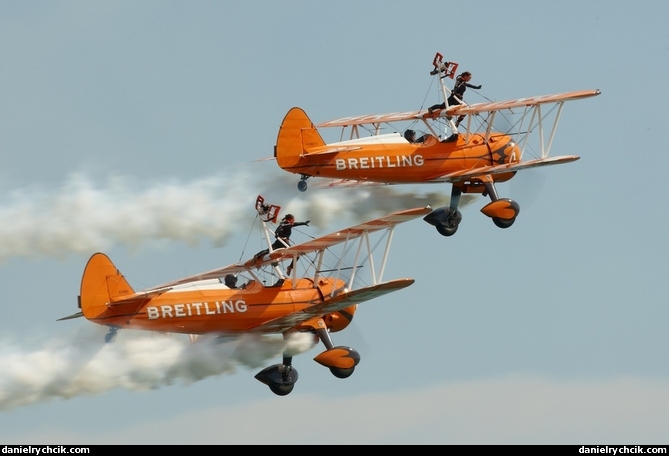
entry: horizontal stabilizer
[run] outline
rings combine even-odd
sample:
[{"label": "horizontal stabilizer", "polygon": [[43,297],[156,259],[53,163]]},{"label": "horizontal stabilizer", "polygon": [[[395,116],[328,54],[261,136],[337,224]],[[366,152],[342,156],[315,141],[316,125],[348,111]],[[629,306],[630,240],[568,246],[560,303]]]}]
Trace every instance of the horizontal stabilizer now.
[{"label": "horizontal stabilizer", "polygon": [[83,312],[79,311],[81,312],[78,312],[69,316],[63,317],[58,319],[57,321],[61,321],[73,319],[81,317],[84,317]]}]

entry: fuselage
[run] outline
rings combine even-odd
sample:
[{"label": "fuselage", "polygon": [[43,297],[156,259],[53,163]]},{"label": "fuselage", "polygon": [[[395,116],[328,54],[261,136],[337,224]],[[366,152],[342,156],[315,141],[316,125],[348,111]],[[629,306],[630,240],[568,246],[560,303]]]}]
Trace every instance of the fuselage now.
[{"label": "fuselage", "polygon": [[[482,135],[474,134],[466,142],[463,136],[452,142],[442,142],[431,136],[423,143],[411,144],[407,142],[398,134],[383,136],[378,142],[361,142],[358,146],[355,140],[329,144],[328,148],[341,148],[346,150],[341,152],[325,154],[309,154],[308,150],[284,170],[311,176],[340,179],[348,179],[395,184],[408,183],[437,182],[444,176],[457,176],[457,172],[464,172],[478,168],[518,162],[520,158],[520,150],[508,135],[499,135],[492,138],[486,143]],[[502,174],[494,177],[498,181],[507,180],[512,175]],[[454,180],[450,177],[446,180]]]},{"label": "fuselage", "polygon": [[240,333],[250,331],[255,327],[267,321],[302,310],[319,303],[334,289],[344,289],[345,283],[340,280],[335,282],[320,280],[318,288],[314,288],[313,283],[310,279],[299,279],[297,285],[293,287],[291,280],[287,278],[281,285],[274,287],[267,287],[255,281],[250,282],[244,289],[230,289],[217,280],[210,283],[191,284],[186,287],[177,287],[154,298],[132,311],[123,305],[110,307],[102,314],[91,320],[98,324],[116,326],[124,328],[192,334],[217,333]]}]

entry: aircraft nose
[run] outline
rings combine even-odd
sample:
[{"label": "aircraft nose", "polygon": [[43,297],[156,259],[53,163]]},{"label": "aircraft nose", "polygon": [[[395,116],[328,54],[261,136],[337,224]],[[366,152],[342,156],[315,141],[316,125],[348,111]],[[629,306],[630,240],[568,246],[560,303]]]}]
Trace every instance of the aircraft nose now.
[{"label": "aircraft nose", "polygon": [[520,161],[520,149],[516,143],[510,139],[507,143],[501,146],[500,148],[493,152],[493,162],[497,164],[516,163]]}]

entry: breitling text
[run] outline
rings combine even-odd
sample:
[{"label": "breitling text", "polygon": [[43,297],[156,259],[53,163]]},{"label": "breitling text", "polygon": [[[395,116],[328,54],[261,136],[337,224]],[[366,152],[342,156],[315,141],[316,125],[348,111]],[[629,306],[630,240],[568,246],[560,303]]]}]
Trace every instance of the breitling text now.
[{"label": "breitling text", "polygon": [[231,313],[243,313],[247,311],[247,303],[243,300],[232,301],[212,302],[200,302],[180,304],[175,304],[156,306],[146,306],[148,320],[162,318],[181,318],[194,316],[211,315],[217,315]]},{"label": "breitling text", "polygon": [[402,156],[388,156],[339,158],[335,160],[336,171],[348,169],[365,169],[388,168],[411,167],[420,166],[424,166],[424,159],[422,155],[406,155]]}]

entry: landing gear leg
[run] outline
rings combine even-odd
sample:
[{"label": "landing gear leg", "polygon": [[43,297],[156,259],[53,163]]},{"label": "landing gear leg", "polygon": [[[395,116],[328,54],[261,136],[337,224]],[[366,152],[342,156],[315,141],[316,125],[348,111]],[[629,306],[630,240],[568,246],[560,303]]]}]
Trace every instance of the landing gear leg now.
[{"label": "landing gear leg", "polygon": [[333,348],[334,347],[330,334],[328,330],[324,328],[323,328],[316,330],[316,333],[320,340],[323,344],[328,350]]},{"label": "landing gear leg", "polygon": [[104,339],[106,343],[110,343],[116,338],[117,334],[117,332],[119,328],[114,326],[110,326],[109,328],[109,332],[105,335]]},{"label": "landing gear leg", "polygon": [[453,185],[451,191],[451,195],[449,204],[449,208],[451,211],[455,211],[458,209],[460,198],[462,194],[462,190],[461,187]]},{"label": "landing gear leg", "polygon": [[298,379],[298,371],[292,367],[292,356],[283,355],[282,364],[275,364],[264,369],[255,376],[256,379],[268,386],[273,393],[280,396],[284,396],[292,392],[294,385]]},{"label": "landing gear leg", "polygon": [[452,236],[457,230],[462,219],[462,215],[458,209],[460,198],[463,190],[458,186],[454,185],[452,187],[450,203],[448,207],[439,208],[424,217],[424,221],[434,226],[441,235],[446,236]]},{"label": "landing gear leg", "polygon": [[482,195],[485,196],[489,196],[492,202],[496,201],[499,199],[498,195],[496,191],[496,188],[493,182],[485,182],[484,184],[485,190]]}]

